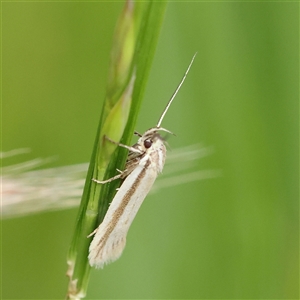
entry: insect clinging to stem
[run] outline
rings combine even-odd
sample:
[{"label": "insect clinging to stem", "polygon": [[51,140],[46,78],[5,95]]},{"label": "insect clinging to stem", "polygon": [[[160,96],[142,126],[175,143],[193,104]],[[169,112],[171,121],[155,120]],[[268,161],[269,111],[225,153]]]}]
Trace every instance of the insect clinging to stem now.
[{"label": "insect clinging to stem", "polygon": [[162,131],[173,134],[172,132],[162,127],[161,124],[171,104],[182,85],[192,65],[197,53],[195,53],[184,75],[161,115],[156,126],[147,130],[143,135],[138,134],[139,138],[136,144],[131,147],[118,143],[118,145],[129,150],[129,152],[124,171],[117,175],[109,179],[102,181],[93,179],[94,182],[101,184],[107,183],[119,178],[124,179],[122,183],[110,205],[106,214],[102,222],[96,230],[88,236],[95,235],[89,247],[89,264],[98,268],[103,268],[103,266],[118,259],[122,253],[126,243],[126,235],[135,216],[146,196],[150,190],[157,176],[162,170],[165,162],[166,154],[166,149],[163,138],[159,135],[158,131]]}]

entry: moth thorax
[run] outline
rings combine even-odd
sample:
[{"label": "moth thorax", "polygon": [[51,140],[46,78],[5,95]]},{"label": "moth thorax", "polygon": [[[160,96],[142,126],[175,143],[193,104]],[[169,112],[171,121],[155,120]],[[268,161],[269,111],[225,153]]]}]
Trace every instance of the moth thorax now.
[{"label": "moth thorax", "polygon": [[152,160],[152,164],[156,166],[157,173],[163,172],[162,171],[165,161],[166,155],[166,148],[164,142],[164,141],[160,135],[158,134],[157,134],[153,137],[151,149],[149,155],[150,155]]}]

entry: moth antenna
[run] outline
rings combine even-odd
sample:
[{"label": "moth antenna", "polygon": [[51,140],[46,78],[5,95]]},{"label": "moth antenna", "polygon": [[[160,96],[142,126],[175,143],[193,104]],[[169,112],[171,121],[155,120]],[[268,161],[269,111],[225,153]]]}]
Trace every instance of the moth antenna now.
[{"label": "moth antenna", "polygon": [[172,102],[177,94],[183,83],[184,82],[187,75],[190,69],[197,54],[197,52],[196,52],[193,57],[182,79],[176,89],[172,96],[168,102],[158,122],[156,127],[159,128],[165,115],[169,108]]}]

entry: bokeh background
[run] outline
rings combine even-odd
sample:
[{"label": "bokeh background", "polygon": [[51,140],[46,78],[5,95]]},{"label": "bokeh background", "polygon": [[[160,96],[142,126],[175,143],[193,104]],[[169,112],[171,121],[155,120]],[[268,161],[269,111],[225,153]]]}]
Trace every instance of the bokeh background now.
[{"label": "bokeh background", "polygon": [[[87,299],[114,298],[138,298],[299,299],[298,125],[299,81],[299,3],[277,2],[169,2],[138,123],[136,129],[141,132],[155,124],[161,112],[182,76],[193,54],[198,51],[197,58],[183,87],[162,125],[177,134],[168,141],[173,149],[197,143],[214,147],[215,152],[194,165],[197,170],[215,169],[223,171],[220,177],[171,187],[147,197],[130,230],[125,251],[119,260],[101,270],[92,270]],[[71,2],[3,2],[2,10],[2,150],[30,147],[32,151],[21,159],[58,156],[49,166],[70,165],[89,161],[104,98],[112,35],[124,2]],[[55,212],[46,212],[19,218],[7,219],[2,222],[2,299],[60,299],[65,296],[67,287],[66,268],[66,256],[73,232],[77,208]]]}]

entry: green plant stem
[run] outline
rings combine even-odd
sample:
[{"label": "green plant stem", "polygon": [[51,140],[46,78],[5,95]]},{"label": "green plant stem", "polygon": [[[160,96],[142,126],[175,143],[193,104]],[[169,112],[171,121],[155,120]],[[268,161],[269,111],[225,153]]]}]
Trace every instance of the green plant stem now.
[{"label": "green plant stem", "polygon": [[68,269],[67,274],[70,278],[67,299],[79,299],[85,296],[89,280],[90,268],[88,261],[88,251],[91,238],[86,238],[101,222],[115,193],[118,181],[105,185],[93,183],[92,178],[102,179],[115,176],[115,170],[124,166],[127,154],[127,150],[109,143],[104,137],[106,135],[117,142],[120,141],[125,144],[130,144],[153,58],[167,2],[139,2],[127,1],[118,22],[113,43],[106,99],[104,104],[84,189],[75,227],[75,230],[68,255]]}]

